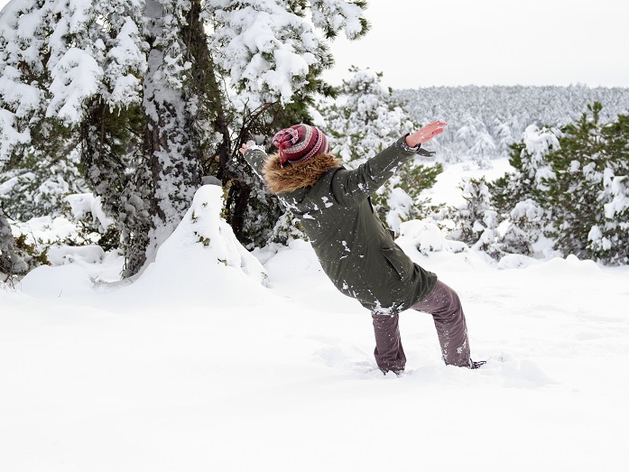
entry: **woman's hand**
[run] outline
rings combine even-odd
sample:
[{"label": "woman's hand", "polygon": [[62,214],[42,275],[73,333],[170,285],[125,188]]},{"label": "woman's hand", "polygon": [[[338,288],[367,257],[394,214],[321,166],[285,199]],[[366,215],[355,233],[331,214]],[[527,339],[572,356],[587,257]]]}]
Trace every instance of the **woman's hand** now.
[{"label": "woman's hand", "polygon": [[416,147],[418,144],[427,142],[434,137],[440,134],[444,131],[444,127],[447,126],[447,123],[442,121],[435,121],[423,127],[419,130],[411,134],[406,137],[406,144],[410,147]]},{"label": "woman's hand", "polygon": [[253,144],[252,140],[248,142],[243,144],[242,145],[239,150],[241,153],[242,154],[244,155],[245,151],[250,148]]}]

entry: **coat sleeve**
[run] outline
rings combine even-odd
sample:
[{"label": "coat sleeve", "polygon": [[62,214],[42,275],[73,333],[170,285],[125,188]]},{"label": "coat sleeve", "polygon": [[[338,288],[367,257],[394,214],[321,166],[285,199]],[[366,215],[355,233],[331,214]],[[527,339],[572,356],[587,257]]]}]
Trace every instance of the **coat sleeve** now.
[{"label": "coat sleeve", "polygon": [[262,171],[267,154],[260,148],[255,146],[245,150],[244,157],[246,161],[260,179],[264,180],[263,177]]},{"label": "coat sleeve", "polygon": [[[332,183],[332,192],[336,200],[342,205],[356,205],[367,198],[392,177],[400,166],[419,151],[408,147],[402,137],[393,144],[354,170],[348,170],[342,169],[335,173]],[[429,154],[421,149],[423,155]]]}]

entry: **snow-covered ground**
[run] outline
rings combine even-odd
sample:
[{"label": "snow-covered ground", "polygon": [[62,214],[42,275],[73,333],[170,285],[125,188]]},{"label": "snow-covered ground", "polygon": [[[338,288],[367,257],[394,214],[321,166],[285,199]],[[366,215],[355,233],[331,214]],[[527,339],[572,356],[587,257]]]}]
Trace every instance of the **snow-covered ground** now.
[{"label": "snow-covered ground", "polygon": [[[161,248],[156,262],[134,282],[114,282],[123,260],[88,249],[55,255],[68,264],[35,269],[15,288],[0,286],[0,470],[8,472],[271,471],[627,471],[629,452],[626,445],[629,414],[629,267],[607,268],[571,257],[538,262],[514,255],[493,266],[473,252],[445,240],[435,228],[418,222],[405,223],[398,243],[417,261],[459,292],[466,310],[474,359],[490,361],[476,371],[443,366],[431,317],[419,312],[403,312],[400,325],[409,365],[404,376],[383,375],[374,367],[371,316],[355,302],[338,293],[324,275],[309,245],[302,241],[251,255],[242,251],[226,224],[219,222],[220,189],[209,186],[198,191],[193,207],[177,230]],[[450,165],[433,192],[441,201],[456,199],[456,175],[467,171]]]}]

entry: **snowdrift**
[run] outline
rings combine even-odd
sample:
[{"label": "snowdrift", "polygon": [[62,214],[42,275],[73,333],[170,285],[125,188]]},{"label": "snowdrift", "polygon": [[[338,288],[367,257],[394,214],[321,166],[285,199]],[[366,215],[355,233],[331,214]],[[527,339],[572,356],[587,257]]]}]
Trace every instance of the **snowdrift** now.
[{"label": "snowdrift", "polygon": [[[180,299],[173,300],[171,293],[173,284],[178,285],[182,295],[199,297],[213,303],[229,304],[263,295],[268,278],[262,264],[239,243],[230,227],[221,216],[222,202],[222,188],[212,185],[205,185],[197,191],[190,208],[174,232],[159,248],[154,262],[131,284],[120,290],[119,297],[129,296],[136,299],[147,297],[180,304]],[[89,295],[94,287],[94,281],[90,277],[94,265],[102,262],[105,256],[99,248],[95,246],[86,248],[70,248],[58,249],[54,252],[55,260],[66,264],[52,267],[43,266],[31,271],[21,282],[22,291],[27,295],[43,298]]]},{"label": "snowdrift", "polygon": [[[542,261],[513,256],[496,266],[465,246],[444,239],[438,228],[415,221],[404,222],[398,242],[411,257],[458,291],[466,312],[473,358],[490,362],[476,371],[443,365],[431,317],[413,310],[401,314],[400,327],[408,362],[404,376],[382,375],[374,365],[371,317],[359,304],[339,293],[326,278],[309,243],[297,240],[288,246],[256,251],[256,259],[244,251],[220,216],[221,188],[201,187],[180,226],[159,250],[155,261],[134,283],[111,284],[93,283],[119,263],[87,249],[83,255],[68,248],[56,256],[66,265],[36,269],[22,281],[23,292],[0,287],[0,410],[1,470],[42,472],[233,471],[457,471],[462,469],[494,471],[569,470],[623,470],[629,458],[621,428],[629,418],[629,342],[629,267],[608,268],[572,257]],[[383,449],[383,430],[395,435],[395,448]]]},{"label": "snowdrift", "polygon": [[214,303],[227,304],[237,303],[242,300],[262,296],[263,286],[268,278],[262,264],[239,243],[230,227],[221,216],[223,192],[221,186],[207,185],[200,188],[196,193],[190,208],[172,235],[162,244],[157,253],[155,262],[149,266],[129,289],[133,292],[140,292],[146,289],[159,298],[163,297],[168,298],[168,293],[174,283],[178,284],[185,296],[195,295]]}]

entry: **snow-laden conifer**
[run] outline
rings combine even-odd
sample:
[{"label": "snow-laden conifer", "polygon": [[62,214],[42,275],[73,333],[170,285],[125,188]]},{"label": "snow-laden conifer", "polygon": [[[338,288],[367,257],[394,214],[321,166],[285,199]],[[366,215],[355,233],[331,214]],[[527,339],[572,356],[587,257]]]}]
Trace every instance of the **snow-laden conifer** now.
[{"label": "snow-laden conifer", "polygon": [[[230,85],[238,91],[236,106],[241,109],[255,110],[264,104],[279,101],[284,104],[292,102],[293,96],[300,93],[300,89],[313,87],[312,81],[319,72],[331,66],[333,61],[326,38],[334,37],[338,31],[343,31],[348,39],[356,39],[367,31],[367,23],[364,16],[365,1],[321,0],[311,2],[282,0],[247,0],[239,2],[228,2],[224,0],[207,0],[205,6],[213,31],[209,39],[215,54],[216,65],[228,76]],[[318,30],[323,30],[324,38]]]},{"label": "snow-laden conifer", "polygon": [[619,115],[617,120],[606,125],[601,123],[601,103],[595,102],[578,120],[563,127],[561,131],[531,126],[527,129],[522,142],[512,146],[511,163],[515,170],[492,184],[492,200],[507,224],[502,242],[509,251],[535,255],[552,246],[566,256],[572,254],[582,258],[591,258],[605,263],[622,264],[629,260],[626,243],[629,225],[629,203],[627,185],[629,146],[629,122],[625,115]]},{"label": "snow-laden conifer", "polygon": [[471,178],[461,182],[460,187],[465,204],[454,210],[452,217],[455,223],[455,229],[450,233],[451,238],[465,243],[469,246],[497,258],[503,253],[499,243],[499,235],[497,229],[499,222],[498,213],[492,208],[490,192],[485,178],[476,179]]},{"label": "snow-laden conifer", "polygon": [[[255,207],[269,198],[260,187],[252,190],[247,177],[232,160],[241,142],[310,118],[307,109],[315,94],[331,90],[320,79],[321,71],[333,64],[327,41],[338,31],[353,39],[367,32],[362,1],[328,0],[308,3],[289,1],[116,0],[102,3],[91,0],[11,0],[0,16],[0,169],[0,193],[13,200],[11,191],[36,195],[22,202],[50,201],[40,211],[59,208],[66,193],[83,193],[88,187],[100,197],[104,211],[113,218],[127,257],[126,274],[137,272],[180,221],[205,173],[216,177],[229,189],[226,213],[238,236],[247,239],[245,222],[262,222],[256,229],[262,236],[250,239],[261,245],[282,212],[274,210],[275,218],[261,219],[270,205]],[[56,172],[47,177],[36,169]],[[53,198],[43,198],[44,188]]]}]

